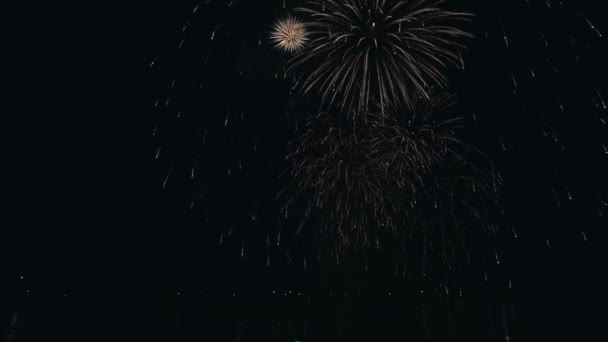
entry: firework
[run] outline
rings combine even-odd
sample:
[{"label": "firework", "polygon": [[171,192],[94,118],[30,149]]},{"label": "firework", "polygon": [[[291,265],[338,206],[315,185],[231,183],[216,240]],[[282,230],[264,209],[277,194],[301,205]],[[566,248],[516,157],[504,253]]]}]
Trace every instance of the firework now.
[{"label": "firework", "polygon": [[452,115],[456,101],[455,96],[445,93],[438,93],[427,100],[420,94],[412,98],[413,111],[406,114],[391,113],[382,117],[384,125],[375,129],[375,141],[385,141],[383,150],[379,151],[380,160],[390,161],[391,177],[400,182],[398,189],[403,192],[408,192],[408,219],[400,234],[401,247],[405,250],[407,246],[414,258],[422,257],[423,268],[440,269],[444,267],[452,269],[458,264],[470,259],[469,254],[475,252],[486,253],[490,244],[480,242],[496,231],[502,210],[498,200],[502,182],[501,177],[483,155],[459,139],[462,120]]},{"label": "firework", "polygon": [[389,165],[395,179],[400,179],[411,173],[411,170],[416,170],[422,173],[427,173],[430,168],[451,158],[458,159],[469,149],[458,137],[457,130],[461,129],[461,119],[450,117],[450,110],[455,103],[455,97],[446,93],[433,95],[428,101],[420,94],[415,95],[411,101],[414,110],[406,113],[390,111],[372,121],[381,122],[372,124],[373,135],[370,142],[376,149],[377,159]]},{"label": "firework", "polygon": [[459,60],[458,50],[464,48],[460,38],[471,36],[456,26],[469,18],[467,14],[446,11],[437,7],[444,0],[312,0],[295,10],[306,18],[310,42],[290,60],[289,71],[304,71],[300,88],[304,94],[314,90],[321,96],[322,107],[330,107],[335,104],[344,112],[352,116],[372,109],[369,104],[377,103],[381,113],[388,107],[401,108],[418,92],[428,97],[427,89],[431,86],[443,86],[446,81],[443,70],[448,64],[456,64]]},{"label": "firework", "polygon": [[351,245],[367,245],[372,237],[373,230],[369,226],[383,225],[390,228],[394,227],[394,212],[398,210],[396,202],[389,199],[395,193],[390,191],[391,181],[387,174],[381,170],[379,165],[369,159],[372,147],[369,142],[369,132],[364,126],[360,129],[348,124],[340,123],[339,119],[327,113],[321,113],[307,123],[305,134],[290,143],[291,153],[287,156],[290,166],[288,173],[291,187],[286,191],[289,195],[283,209],[286,213],[294,206],[304,208],[299,225],[300,234],[306,222],[313,216],[320,216],[320,229],[321,241],[335,243],[338,250]]},{"label": "firework", "polygon": [[270,35],[270,39],[274,43],[275,47],[288,53],[293,53],[302,49],[308,40],[306,30],[306,26],[295,18],[288,15],[287,17],[279,20],[274,24]]},{"label": "firework", "polygon": [[[421,232],[425,235],[425,240],[430,241],[434,235],[440,236],[439,244],[448,242],[452,244],[459,242],[464,244],[471,240],[472,235],[487,233],[492,233],[494,228],[493,219],[503,213],[498,200],[502,183],[500,175],[494,169],[492,164],[487,168],[483,168],[469,160],[460,158],[451,158],[441,165],[437,165],[425,175],[424,184],[424,191],[420,191],[416,200],[418,209],[434,213],[424,217],[429,229]],[[478,227],[476,231],[471,227]]]},{"label": "firework", "polygon": [[355,249],[378,245],[379,234],[388,234],[394,237],[400,235],[408,225],[408,220],[415,212],[417,197],[425,191],[425,184],[430,172],[449,160],[459,160],[466,147],[454,136],[460,121],[452,119],[439,119],[430,113],[439,114],[450,105],[452,97],[442,95],[432,100],[407,121],[396,115],[389,116],[366,113],[353,121],[323,112],[310,120],[303,135],[289,143],[291,153],[286,157],[290,164],[287,174],[290,180],[289,187],[279,195],[286,198],[283,212],[290,212],[292,207],[303,208],[299,225],[300,232],[313,217],[317,219],[315,227],[325,242],[335,243],[335,252],[340,253],[351,247]]}]

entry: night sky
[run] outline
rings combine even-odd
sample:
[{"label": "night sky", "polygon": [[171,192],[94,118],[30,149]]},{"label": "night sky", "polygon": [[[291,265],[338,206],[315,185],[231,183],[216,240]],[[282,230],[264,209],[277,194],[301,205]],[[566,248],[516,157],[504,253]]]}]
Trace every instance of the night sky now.
[{"label": "night sky", "polygon": [[[301,94],[295,75],[286,69],[290,55],[272,46],[269,36],[273,24],[304,1],[293,0],[188,0],[145,4],[131,22],[138,32],[125,39],[134,44],[135,72],[141,74],[133,87],[120,85],[121,92],[136,102],[132,110],[116,110],[112,88],[122,76],[97,86],[105,90],[103,112],[121,113],[108,126],[122,126],[119,133],[104,129],[93,149],[78,145],[89,132],[84,128],[75,135],[26,140],[24,152],[12,151],[25,171],[14,172],[32,180],[8,185],[16,208],[2,234],[3,259],[0,332],[5,341],[75,340],[103,339],[190,341],[606,341],[606,249],[608,221],[608,19],[597,0],[446,0],[442,8],[474,14],[463,28],[475,38],[460,38],[468,48],[459,52],[461,65],[441,69],[447,80],[444,90],[456,95],[452,111],[461,121],[456,136],[470,148],[467,165],[479,165],[491,185],[498,181],[497,206],[479,191],[468,192],[469,179],[442,164],[433,177],[423,179],[424,190],[437,185],[430,179],[442,179],[444,187],[473,196],[468,203],[493,210],[483,224],[452,211],[448,214],[468,238],[460,249],[460,235],[439,218],[437,208],[421,200],[413,215],[431,234],[414,228],[405,247],[398,236],[380,232],[369,245],[336,251],[339,234],[322,234],[328,208],[312,212],[299,232],[308,197],[302,197],[286,215],[280,193],[297,188],[289,177],[289,153],[300,146],[297,140],[320,111],[318,93]],[[84,97],[64,107],[84,114],[97,105]],[[359,198],[348,218],[365,213],[369,199]],[[73,73],[85,72],[93,63],[80,63]],[[90,126],[103,120],[105,113],[98,113]],[[398,198],[396,191],[386,191],[387,198]],[[449,244],[438,238],[445,230]],[[66,98],[86,93],[86,87]],[[47,143],[57,137],[62,143]]]}]

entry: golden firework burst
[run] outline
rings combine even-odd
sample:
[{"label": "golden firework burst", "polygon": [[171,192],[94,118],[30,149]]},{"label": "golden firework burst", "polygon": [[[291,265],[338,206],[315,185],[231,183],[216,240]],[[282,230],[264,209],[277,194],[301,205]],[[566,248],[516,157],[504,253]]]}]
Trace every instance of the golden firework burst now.
[{"label": "golden firework burst", "polygon": [[306,43],[308,41],[306,29],[306,25],[295,18],[289,16],[278,20],[274,25],[270,37],[276,48],[277,48],[289,53],[294,53],[301,49]]}]

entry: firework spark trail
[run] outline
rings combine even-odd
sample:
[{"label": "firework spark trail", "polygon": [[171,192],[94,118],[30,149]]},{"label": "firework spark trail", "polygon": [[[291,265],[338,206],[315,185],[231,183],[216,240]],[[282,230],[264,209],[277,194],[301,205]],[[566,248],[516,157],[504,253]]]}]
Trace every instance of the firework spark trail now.
[{"label": "firework spark trail", "polygon": [[461,153],[468,149],[457,137],[457,132],[461,127],[461,118],[442,118],[455,103],[455,96],[444,93],[434,95],[432,99],[428,100],[418,93],[412,100],[412,106],[417,109],[412,112],[403,113],[391,111],[376,119],[381,125],[376,124],[372,127],[373,133],[371,143],[379,149],[380,158],[391,164],[391,168],[397,172],[393,177],[400,178],[413,169],[427,171],[434,165],[441,163],[451,156],[457,159],[461,157]]},{"label": "firework spark trail", "polygon": [[[398,186],[400,191],[408,190],[409,201],[407,227],[401,236],[408,243],[420,243],[429,250],[445,254],[449,248],[455,254],[454,248],[459,247],[462,255],[476,244],[477,239],[473,237],[492,233],[496,218],[502,215],[502,209],[498,201],[502,180],[490,162],[487,168],[479,162],[486,162],[482,154],[460,140],[459,135],[462,123],[459,118],[454,118],[449,114],[456,103],[455,96],[445,93],[439,93],[432,96],[431,100],[426,100],[421,94],[413,99],[413,105],[416,110],[411,113],[395,113],[382,117],[383,125],[374,131],[375,140],[390,142],[390,148],[379,152],[379,160],[390,161],[391,178],[403,182]],[[416,234],[419,238],[412,240],[412,234]]]},{"label": "firework spark trail", "polygon": [[[480,60],[497,60],[499,64],[485,66],[479,77],[472,73],[474,86],[463,90],[464,97],[470,91],[480,116],[489,115],[497,119],[482,124],[481,129],[494,132],[499,149],[511,158],[506,162],[497,161],[506,178],[514,179],[521,177],[531,182],[512,182],[511,191],[516,201],[504,204],[515,209],[527,201],[538,208],[538,216],[546,221],[546,225],[529,225],[530,216],[517,224],[527,227],[528,232],[542,237],[545,246],[555,246],[555,240],[572,233],[566,229],[559,232],[546,227],[562,224],[565,219],[587,223],[574,225],[577,237],[586,242],[588,233],[597,223],[591,217],[597,218],[597,198],[608,193],[604,173],[594,171],[602,169],[603,162],[599,156],[604,150],[606,116],[605,105],[601,93],[605,87],[605,73],[601,65],[605,64],[605,41],[592,9],[594,5],[577,1],[502,1],[501,10],[495,11],[496,7],[490,5],[485,12],[478,13],[483,23],[480,44],[485,47],[472,54],[472,58]],[[532,158],[536,162],[522,174],[518,168],[522,161]],[[496,103],[513,104],[504,108],[504,112],[496,110]],[[529,133],[522,129],[521,122],[528,122]],[[558,218],[552,225],[547,218]],[[505,75],[497,80],[497,74]],[[488,84],[497,81],[494,87]],[[584,131],[584,137],[577,136]]]},{"label": "firework spark trail", "polygon": [[460,64],[459,50],[466,48],[460,40],[471,35],[456,27],[469,19],[468,14],[445,11],[437,7],[442,4],[444,0],[417,0],[409,1],[387,0],[312,0],[295,10],[307,19],[308,36],[311,40],[290,61],[288,70],[292,72],[306,70],[305,76],[300,88],[304,94],[314,90],[320,94],[323,109],[337,105],[344,114],[356,115],[369,110],[374,111],[370,105],[377,102],[381,113],[388,107],[400,108],[411,103],[411,98],[418,92],[429,98],[428,90],[430,86],[444,86],[446,81],[443,71],[447,66]]},{"label": "firework spark trail", "polygon": [[389,227],[393,226],[391,210],[397,210],[389,199],[391,195],[389,185],[390,181],[385,173],[377,169],[378,165],[370,162],[370,145],[366,143],[369,138],[369,131],[340,125],[336,119],[327,113],[320,113],[317,117],[309,121],[305,133],[290,144],[292,151],[286,158],[292,163],[288,174],[294,184],[294,192],[288,199],[284,207],[285,212],[301,196],[310,195],[306,202],[300,230],[314,209],[319,210],[322,222],[320,234],[332,241],[336,241],[339,247],[351,245],[356,239],[356,244],[368,245],[370,239],[367,226],[382,222]]},{"label": "firework spark trail", "polygon": [[[442,119],[441,114],[448,110],[453,102],[453,96],[441,95],[425,102],[421,97],[414,101],[419,108],[411,118],[406,115],[395,115],[390,116],[367,113],[358,117],[354,122],[323,112],[310,119],[302,135],[290,143],[291,153],[286,156],[290,166],[286,173],[292,183],[278,195],[284,202],[283,210],[287,212],[300,206],[304,208],[299,227],[300,234],[309,220],[318,219],[316,227],[323,243],[334,244],[336,253],[340,254],[349,249],[357,250],[379,245],[379,235],[386,233],[394,237],[402,237],[415,225],[411,222],[429,222],[431,219],[420,219],[420,207],[432,202],[436,209],[443,210],[439,217],[434,210],[432,216],[447,222],[446,216],[453,215],[457,208],[470,207],[476,218],[481,218],[483,209],[476,208],[484,204],[470,195],[478,192],[485,193],[496,188],[485,178],[474,178],[483,175],[466,162],[465,155],[470,149],[457,138],[456,132],[460,126],[459,119]],[[441,227],[445,223],[435,225]]]}]

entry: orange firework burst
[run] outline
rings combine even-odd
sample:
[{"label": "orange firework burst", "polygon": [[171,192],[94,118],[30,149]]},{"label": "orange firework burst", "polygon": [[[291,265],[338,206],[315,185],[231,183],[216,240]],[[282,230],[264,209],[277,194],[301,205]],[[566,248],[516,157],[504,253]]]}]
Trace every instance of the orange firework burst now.
[{"label": "orange firework burst", "polygon": [[270,37],[276,48],[278,48],[286,52],[291,53],[297,52],[299,50],[308,42],[305,24],[290,16],[279,20],[274,25]]}]

